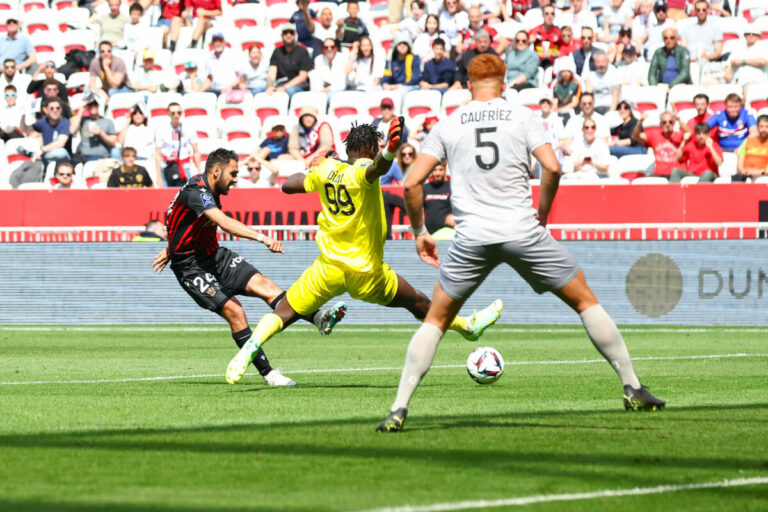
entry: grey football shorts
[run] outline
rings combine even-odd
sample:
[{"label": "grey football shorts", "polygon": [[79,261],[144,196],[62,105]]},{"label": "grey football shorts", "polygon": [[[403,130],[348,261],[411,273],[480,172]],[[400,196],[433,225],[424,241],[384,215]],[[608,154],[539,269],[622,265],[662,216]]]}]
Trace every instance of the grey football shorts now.
[{"label": "grey football shorts", "polygon": [[487,245],[473,245],[458,238],[452,244],[438,271],[438,281],[443,290],[453,299],[464,301],[469,298],[496,266],[502,263],[510,265],[520,276],[524,278],[536,293],[540,294],[562,288],[578,274],[580,267],[573,255],[553,238],[544,227],[536,231],[536,235],[528,239]]}]

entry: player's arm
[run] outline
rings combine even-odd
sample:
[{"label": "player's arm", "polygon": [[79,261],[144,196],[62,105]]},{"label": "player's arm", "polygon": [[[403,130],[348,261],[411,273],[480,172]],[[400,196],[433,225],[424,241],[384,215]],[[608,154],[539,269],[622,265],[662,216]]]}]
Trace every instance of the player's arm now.
[{"label": "player's arm", "polygon": [[296,173],[287,178],[287,179],[282,185],[281,189],[283,193],[290,194],[305,193],[304,181],[306,177],[306,173]]},{"label": "player's arm", "polygon": [[263,243],[272,252],[284,253],[281,242],[264,235],[250,228],[239,221],[226,215],[220,208],[212,208],[204,212],[205,216],[224,231],[234,236],[248,239]]},{"label": "player's arm", "polygon": [[403,132],[404,121],[403,117],[399,117],[393,119],[390,125],[389,134],[389,140],[386,150],[377,154],[372,165],[369,165],[366,170],[365,178],[368,183],[373,183],[374,181],[388,172],[395,157],[396,152],[400,146]]},{"label": "player's arm", "polygon": [[542,226],[546,226],[548,218],[559,184],[561,173],[560,165],[550,144],[543,144],[533,150],[533,154],[540,163],[542,167],[540,186],[540,196],[537,217]]},{"label": "player's arm", "polygon": [[411,228],[416,240],[417,252],[422,260],[426,263],[437,267],[440,263],[436,243],[427,230],[424,221],[423,194],[423,184],[435,166],[439,162],[437,158],[427,153],[420,153],[405,181],[404,194],[404,200],[407,213],[411,223]]}]

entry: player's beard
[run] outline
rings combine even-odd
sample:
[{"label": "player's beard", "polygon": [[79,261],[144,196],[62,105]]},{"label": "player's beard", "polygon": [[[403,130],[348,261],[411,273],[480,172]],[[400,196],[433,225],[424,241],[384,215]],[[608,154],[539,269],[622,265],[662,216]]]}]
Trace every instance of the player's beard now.
[{"label": "player's beard", "polygon": [[230,189],[230,185],[234,186],[234,182],[229,184],[225,183],[224,181],[220,179],[215,184],[215,190],[216,194],[221,195],[228,195],[228,193]]}]

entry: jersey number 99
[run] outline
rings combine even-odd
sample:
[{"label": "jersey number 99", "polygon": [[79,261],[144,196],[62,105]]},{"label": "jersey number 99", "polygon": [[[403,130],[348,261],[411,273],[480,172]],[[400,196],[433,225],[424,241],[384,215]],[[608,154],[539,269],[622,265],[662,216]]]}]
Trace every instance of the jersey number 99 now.
[{"label": "jersey number 99", "polygon": [[350,216],[354,214],[356,210],[351,197],[345,185],[341,184],[336,186],[330,183],[325,183],[325,193],[330,213],[334,215],[341,213],[343,215]]}]

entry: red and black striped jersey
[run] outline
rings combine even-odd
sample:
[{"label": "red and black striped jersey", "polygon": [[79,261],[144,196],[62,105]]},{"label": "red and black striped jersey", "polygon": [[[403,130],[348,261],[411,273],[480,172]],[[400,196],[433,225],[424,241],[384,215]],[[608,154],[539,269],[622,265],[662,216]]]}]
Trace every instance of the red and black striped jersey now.
[{"label": "red and black striped jersey", "polygon": [[170,259],[178,259],[195,254],[209,255],[214,253],[219,246],[216,235],[217,231],[217,225],[211,222],[204,214],[208,210],[221,207],[219,196],[213,192],[204,179],[204,175],[200,174],[188,179],[171,203],[167,213],[166,222],[169,244]]}]

